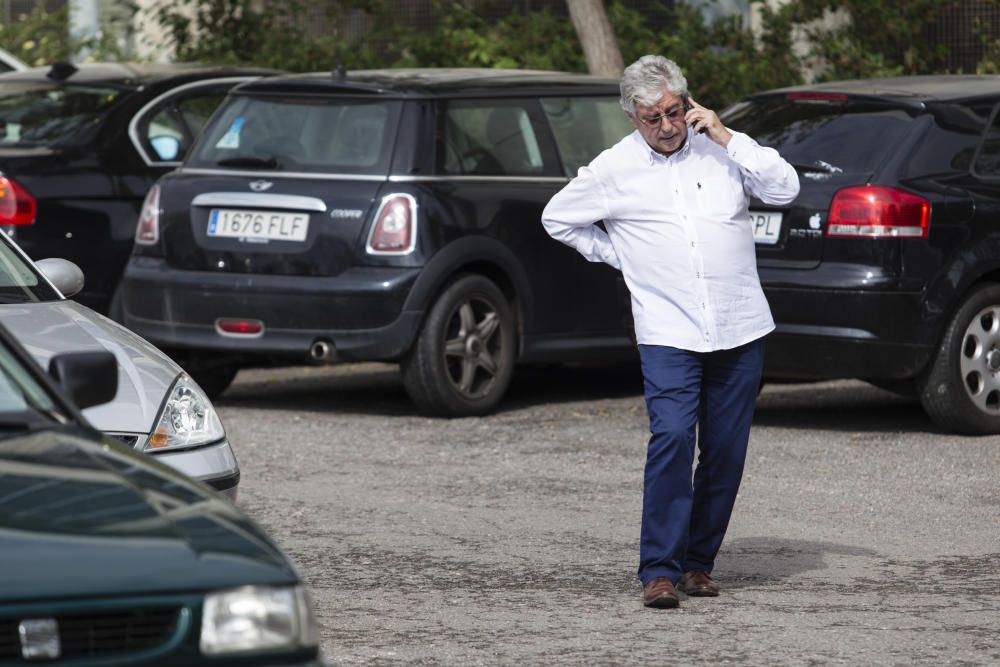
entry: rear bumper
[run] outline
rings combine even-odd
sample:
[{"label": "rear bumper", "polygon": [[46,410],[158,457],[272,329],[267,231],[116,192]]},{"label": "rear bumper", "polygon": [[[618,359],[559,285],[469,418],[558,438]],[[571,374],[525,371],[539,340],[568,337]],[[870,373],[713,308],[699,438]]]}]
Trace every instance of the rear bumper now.
[{"label": "rear bumper", "polygon": [[899,380],[913,378],[920,374],[930,360],[934,346],[902,344],[855,337],[850,330],[837,334],[815,335],[807,334],[800,328],[789,329],[780,325],[767,338],[764,371],[765,378],[776,380],[818,380],[844,378]]},{"label": "rear bumper", "polygon": [[929,362],[936,348],[941,320],[940,314],[931,318],[925,311],[921,292],[776,288],[764,285],[777,328],[768,338],[764,373],[767,378],[814,380],[843,378],[906,379],[918,376]]},{"label": "rear bumper", "polygon": [[[354,267],[335,277],[281,276],[179,271],[171,269],[161,260],[142,258],[141,265],[134,261],[127,266],[122,290],[123,324],[159,347],[176,350],[213,351],[244,358],[265,357],[304,362],[311,362],[310,349],[316,341],[332,342],[337,360],[396,360],[409,349],[422,319],[422,312],[403,310],[406,299],[420,271],[415,268]],[[219,333],[216,323],[219,318],[258,320],[264,323],[263,334],[245,336]]]}]

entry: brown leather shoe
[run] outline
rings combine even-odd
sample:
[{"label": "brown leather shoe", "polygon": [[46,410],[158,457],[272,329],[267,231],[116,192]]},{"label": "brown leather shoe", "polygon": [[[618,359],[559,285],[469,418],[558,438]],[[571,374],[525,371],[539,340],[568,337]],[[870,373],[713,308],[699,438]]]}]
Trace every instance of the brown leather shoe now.
[{"label": "brown leather shoe", "polygon": [[719,595],[719,587],[704,570],[693,570],[684,573],[678,583],[677,588],[689,596],[694,597],[714,597]]},{"label": "brown leather shoe", "polygon": [[665,608],[675,608],[679,606],[679,599],[672,583],[668,577],[656,577],[643,587],[643,604],[648,607]]}]

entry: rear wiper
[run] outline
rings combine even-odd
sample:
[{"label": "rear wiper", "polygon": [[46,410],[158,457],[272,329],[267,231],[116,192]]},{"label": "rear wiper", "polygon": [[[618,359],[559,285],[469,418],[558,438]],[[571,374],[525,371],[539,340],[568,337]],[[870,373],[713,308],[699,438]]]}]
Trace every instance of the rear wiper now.
[{"label": "rear wiper", "polygon": [[792,166],[798,170],[810,172],[821,172],[831,174],[842,173],[844,169],[842,169],[822,160],[816,160],[809,164],[799,163],[791,163]]},{"label": "rear wiper", "polygon": [[244,155],[228,157],[218,160],[216,164],[220,166],[233,167],[259,168],[263,169],[270,168],[276,168],[279,164],[277,160],[274,156],[261,157],[259,156]]}]

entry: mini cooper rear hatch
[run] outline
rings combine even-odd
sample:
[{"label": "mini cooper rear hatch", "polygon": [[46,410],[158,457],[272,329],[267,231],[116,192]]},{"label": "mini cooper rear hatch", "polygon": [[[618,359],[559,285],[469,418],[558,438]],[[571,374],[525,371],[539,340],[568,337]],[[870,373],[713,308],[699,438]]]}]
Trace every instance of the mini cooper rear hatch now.
[{"label": "mini cooper rear hatch", "polygon": [[619,105],[617,81],[581,75],[504,70],[391,70],[279,77],[243,84],[230,94],[180,170],[163,177],[145,199],[124,287],[124,322],[178,359],[208,392],[223,391],[241,365],[362,360],[400,361],[406,390],[423,411],[443,415],[481,414],[495,406],[505,391],[516,362],[591,360],[631,356],[630,315],[623,287],[610,267],[590,263],[547,237],[539,221],[542,208],[579,168],[631,130]]}]

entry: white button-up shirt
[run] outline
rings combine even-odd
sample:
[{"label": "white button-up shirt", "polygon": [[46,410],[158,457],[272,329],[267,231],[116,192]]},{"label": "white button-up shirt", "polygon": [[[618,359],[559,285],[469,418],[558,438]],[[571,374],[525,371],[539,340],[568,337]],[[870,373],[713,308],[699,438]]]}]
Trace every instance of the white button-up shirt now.
[{"label": "white button-up shirt", "polygon": [[[734,348],[761,337],[775,328],[757,273],[754,240],[748,209],[749,194],[776,206],[791,202],[799,192],[797,172],[772,149],[761,146],[748,136],[734,131],[727,147],[720,146],[705,135],[690,132],[683,147],[667,158],[651,149],[637,130],[600,154],[548,203],[541,218],[546,230],[554,238],[576,249],[589,261],[602,261],[621,270],[631,295],[637,342],[703,352]],[[606,233],[594,224],[603,219]]]}]

